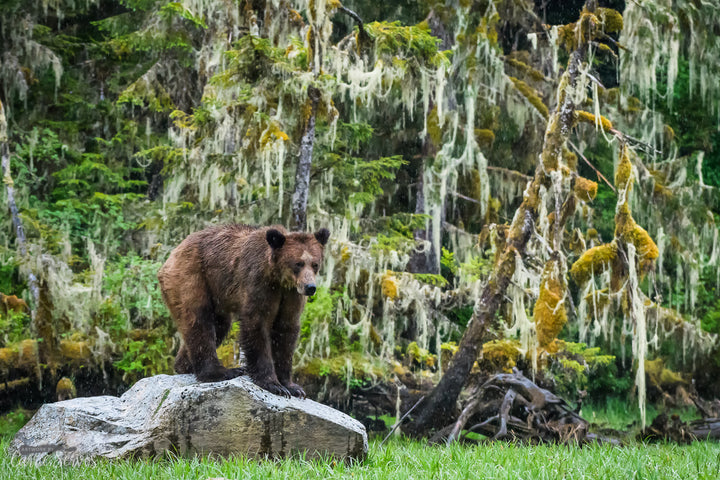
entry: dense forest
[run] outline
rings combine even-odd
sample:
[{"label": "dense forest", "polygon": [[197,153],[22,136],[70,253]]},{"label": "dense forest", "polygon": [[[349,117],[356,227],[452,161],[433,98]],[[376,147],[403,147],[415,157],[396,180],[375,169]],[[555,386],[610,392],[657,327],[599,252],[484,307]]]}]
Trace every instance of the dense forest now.
[{"label": "dense forest", "polygon": [[[156,271],[184,237],[207,226],[235,222],[331,232],[318,291],[305,308],[294,371],[311,397],[362,415],[404,412],[443,378],[426,411],[433,414],[432,401],[454,405],[461,388],[493,373],[520,370],[571,403],[618,397],[639,404],[643,424],[646,401],[677,405],[720,396],[720,240],[720,3],[699,1],[403,0],[392,2],[262,0],[51,0],[40,2],[5,0],[0,6],[0,132],[3,183],[0,198],[0,410],[35,404],[67,395],[118,394],[144,376],[171,372],[180,339],[160,295]],[[227,366],[240,360],[235,330],[217,352]]]}]

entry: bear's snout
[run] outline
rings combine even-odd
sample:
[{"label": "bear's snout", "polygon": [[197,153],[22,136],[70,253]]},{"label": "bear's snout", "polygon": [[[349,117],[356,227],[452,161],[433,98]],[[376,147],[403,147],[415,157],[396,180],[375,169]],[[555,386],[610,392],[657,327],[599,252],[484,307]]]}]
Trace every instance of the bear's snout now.
[{"label": "bear's snout", "polygon": [[316,292],[316,285],[314,284],[309,284],[305,286],[304,290],[304,294],[307,296],[311,296],[315,294]]}]

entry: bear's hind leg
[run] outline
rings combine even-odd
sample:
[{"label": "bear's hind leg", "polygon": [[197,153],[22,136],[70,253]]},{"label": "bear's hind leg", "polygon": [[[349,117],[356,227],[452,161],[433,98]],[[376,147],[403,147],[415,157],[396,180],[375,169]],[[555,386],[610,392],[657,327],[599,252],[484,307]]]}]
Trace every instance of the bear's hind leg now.
[{"label": "bear's hind leg", "polygon": [[183,336],[185,340],[193,372],[198,380],[202,382],[210,382],[226,380],[238,375],[228,370],[219,361],[216,351],[216,332],[215,317],[212,307],[206,304],[196,309],[194,317],[191,321],[184,324]]}]

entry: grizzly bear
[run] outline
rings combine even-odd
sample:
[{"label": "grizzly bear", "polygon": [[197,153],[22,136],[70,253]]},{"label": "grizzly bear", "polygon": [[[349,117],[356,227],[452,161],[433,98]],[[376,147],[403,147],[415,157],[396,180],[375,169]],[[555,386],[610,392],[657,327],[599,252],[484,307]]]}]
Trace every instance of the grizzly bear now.
[{"label": "grizzly bear", "polygon": [[[314,233],[289,233],[281,226],[259,228],[246,225],[215,226],[191,234],[173,251],[158,273],[163,298],[184,340],[175,360],[176,373],[194,373],[199,381],[208,382],[226,380],[247,373],[257,385],[275,394],[304,397],[304,390],[291,380],[292,359],[300,329],[300,318],[307,297],[316,293],[316,278],[330,233],[324,228]],[[247,363],[245,368],[226,369],[219,361],[215,350],[227,335],[233,320],[240,321],[240,341]]]}]

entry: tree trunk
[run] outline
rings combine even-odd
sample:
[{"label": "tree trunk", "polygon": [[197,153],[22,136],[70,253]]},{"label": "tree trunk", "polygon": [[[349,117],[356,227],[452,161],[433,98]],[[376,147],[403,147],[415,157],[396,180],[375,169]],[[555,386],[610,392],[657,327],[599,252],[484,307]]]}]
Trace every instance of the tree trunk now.
[{"label": "tree trunk", "polygon": [[548,123],[541,160],[536,169],[534,177],[515,216],[511,225],[505,249],[475,305],[473,315],[460,342],[459,348],[451,361],[450,366],[429,396],[421,403],[418,415],[403,429],[407,434],[415,436],[424,436],[432,430],[446,425],[451,422],[455,412],[457,399],[465,383],[480,350],[485,330],[494,317],[514,273],[517,255],[523,256],[528,241],[535,227],[541,200],[540,194],[541,186],[548,187],[550,182],[546,172],[553,169],[552,162],[561,156],[574,121],[575,106],[572,101],[572,96],[563,91],[567,85],[575,86],[580,64],[585,55],[585,48],[582,44],[572,53],[567,72],[567,82],[560,80],[560,100]]},{"label": "tree trunk", "polygon": [[307,226],[307,206],[311,168],[315,136],[315,129],[317,108],[320,97],[320,92],[315,86],[308,86],[308,94],[310,105],[310,114],[307,120],[301,141],[299,158],[297,166],[295,181],[295,187],[292,199],[293,222],[292,229],[296,231],[304,231]]},{"label": "tree trunk", "polygon": [[[7,142],[7,123],[2,102],[0,102],[0,149],[3,183],[5,183],[8,202],[13,224],[16,232],[17,245],[21,258],[24,260],[27,255],[26,240],[23,226],[19,215],[19,211],[14,196],[14,183],[11,176],[10,167],[10,159],[9,148]],[[36,276],[31,271],[28,276],[28,286],[34,301],[31,310],[31,316],[34,320],[36,310],[39,303],[39,291]]]},{"label": "tree trunk", "polygon": [[[424,242],[426,246],[422,251],[414,250],[407,265],[407,271],[413,273],[422,273],[439,274],[439,263],[433,243],[433,227],[432,222],[428,222],[427,229],[421,229],[415,230],[413,234],[416,246]],[[424,181],[425,159],[423,159],[428,157],[427,152],[430,141],[427,137],[424,142],[423,155],[418,172],[416,186],[416,201],[415,214],[426,214],[424,190]]]}]

